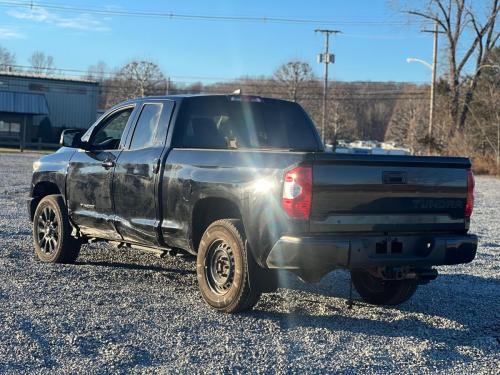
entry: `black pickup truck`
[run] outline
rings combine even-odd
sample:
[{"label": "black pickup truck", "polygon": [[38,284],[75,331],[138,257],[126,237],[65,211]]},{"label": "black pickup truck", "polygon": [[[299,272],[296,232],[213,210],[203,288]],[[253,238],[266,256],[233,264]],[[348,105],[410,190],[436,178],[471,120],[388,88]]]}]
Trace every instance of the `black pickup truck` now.
[{"label": "black pickup truck", "polygon": [[224,312],[235,312],[253,308],[263,292],[274,291],[278,284],[278,269],[290,270],[307,282],[317,281],[335,268],[349,269],[354,286],[365,301],[375,304],[399,304],[412,296],[418,285],[427,283],[438,275],[433,266],[472,262],[476,254],[477,237],[468,233],[473,206],[474,180],[468,158],[338,154],[325,152],[314,125],[303,109],[296,103],[260,97],[236,95],[187,95],[143,98],[122,103],[109,110],[83,134],[73,129],[62,133],[60,150],[35,162],[28,208],[32,222],[36,256],[43,262],[74,262],[78,256],[81,244],[92,241],[106,241],[160,253],[184,251],[197,255],[197,277],[202,296],[209,305]]}]

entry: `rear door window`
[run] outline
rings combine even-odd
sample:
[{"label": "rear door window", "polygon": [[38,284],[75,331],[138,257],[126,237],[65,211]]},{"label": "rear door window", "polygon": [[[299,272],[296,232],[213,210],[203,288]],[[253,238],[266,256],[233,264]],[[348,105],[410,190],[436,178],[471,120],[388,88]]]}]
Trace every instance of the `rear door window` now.
[{"label": "rear door window", "polygon": [[155,142],[155,137],[158,125],[162,110],[162,104],[145,104],[143,107],[137,122],[131,141],[130,149],[139,149],[153,146]]}]

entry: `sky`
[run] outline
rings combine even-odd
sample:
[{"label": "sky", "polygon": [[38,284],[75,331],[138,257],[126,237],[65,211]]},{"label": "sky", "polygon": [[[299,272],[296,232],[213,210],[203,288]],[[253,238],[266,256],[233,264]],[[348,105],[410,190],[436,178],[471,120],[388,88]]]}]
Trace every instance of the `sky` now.
[{"label": "sky", "polygon": [[[402,5],[395,0],[328,0],[288,1],[188,0],[135,1],[93,0],[47,0],[33,1],[33,8],[12,5],[29,1],[0,1],[0,45],[15,53],[18,65],[28,65],[31,54],[37,50],[53,56],[56,67],[64,69],[84,70],[100,61],[104,61],[110,70],[122,66],[134,59],[149,60],[158,64],[164,73],[175,81],[185,82],[230,79],[246,76],[271,76],[279,65],[293,59],[299,59],[310,63],[318,77],[322,77],[324,66],[316,63],[316,54],[324,49],[324,37],[314,32],[316,28],[340,29],[342,33],[331,38],[332,51],[336,56],[335,64],[330,65],[330,75],[334,80],[353,81],[402,81],[422,83],[430,81],[430,70],[422,64],[405,62],[408,57],[419,58],[430,62],[432,57],[432,34],[420,32],[423,25],[402,12]],[[233,21],[125,16],[63,10],[59,7],[75,7],[100,10],[156,12],[193,15],[283,18],[316,21],[309,23],[283,23],[259,21]]]}]

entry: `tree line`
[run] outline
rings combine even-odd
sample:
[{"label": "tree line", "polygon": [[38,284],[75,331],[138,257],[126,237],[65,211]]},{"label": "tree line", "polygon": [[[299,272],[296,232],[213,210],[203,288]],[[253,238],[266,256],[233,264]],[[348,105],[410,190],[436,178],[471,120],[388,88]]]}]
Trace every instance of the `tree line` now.
[{"label": "tree line", "polygon": [[[29,65],[27,71],[34,74],[45,75],[49,76],[57,74],[57,70],[55,66],[54,59],[52,56],[40,51],[34,51],[28,60]],[[15,54],[0,46],[0,71],[18,71],[23,70],[20,65],[17,65],[17,60]]]},{"label": "tree line", "polygon": [[[363,140],[393,141],[400,145],[408,147],[416,154],[425,154],[430,148],[434,154],[447,155],[468,155],[473,157],[476,171],[500,174],[500,48],[498,44],[500,33],[498,26],[499,0],[488,0],[484,2],[461,0],[427,0],[398,5],[412,17],[436,23],[445,46],[439,66],[440,74],[437,81],[434,120],[432,134],[428,134],[430,84],[421,84],[386,82],[331,82],[328,94],[326,141],[334,144],[339,140]],[[312,67],[306,61],[290,61],[278,67],[272,77],[243,77],[236,80],[206,84],[200,82],[186,84],[169,81],[155,63],[135,61],[122,67],[113,77],[102,80],[103,102],[107,106],[129,97],[144,95],[209,92],[230,93],[239,88],[243,93],[282,98],[298,102],[306,109],[317,124],[321,123],[322,81],[314,75]],[[94,70],[99,72],[99,65]]]},{"label": "tree line", "polygon": [[[468,155],[473,157],[476,171],[492,173],[500,173],[500,49],[498,42],[500,35],[497,24],[500,0],[490,0],[480,4],[471,0],[426,0],[418,3],[421,7],[414,9],[415,1],[402,6],[410,16],[437,23],[445,46],[439,67],[440,74],[437,81],[435,110],[432,134],[428,134],[430,84],[422,84],[387,82],[351,82],[333,81],[329,87],[325,135],[327,142],[335,144],[339,140],[365,140],[392,141],[409,148],[416,154],[425,154],[430,147],[435,154],[446,155]],[[101,83],[100,108],[107,108],[123,100],[139,96],[192,93],[231,93],[239,88],[245,94],[282,98],[300,103],[308,112],[317,124],[321,124],[322,80],[316,76],[308,62],[296,60],[287,62],[276,68],[274,75],[267,77],[246,77],[207,84],[200,82],[188,83],[172,81],[154,62],[137,60],[126,64],[110,73],[104,61],[90,66],[85,77]],[[30,59],[31,70],[36,73],[49,75],[57,72],[53,58],[40,52],[35,52]],[[0,70],[15,66],[15,56],[0,46]]]},{"label": "tree line", "polygon": [[[484,71],[476,84],[473,97],[467,105],[468,109],[464,125],[452,131],[454,125],[450,104],[453,99],[446,74],[437,81],[433,136],[428,136],[429,100],[430,85],[392,82],[352,82],[332,81],[329,87],[325,136],[327,143],[335,144],[339,140],[353,141],[358,139],[395,142],[399,145],[410,148],[414,154],[425,154],[431,144],[433,153],[441,155],[467,155],[475,157],[478,170],[482,172],[497,173],[500,141],[500,69],[489,69]],[[297,102],[305,108],[317,125],[321,123],[322,114],[321,105],[323,88],[321,79],[312,73],[312,67],[305,61],[291,61],[279,66],[271,77],[244,77],[234,80],[205,84],[201,82],[185,83],[169,80],[156,64],[146,61],[133,61],[120,69],[108,79],[104,74],[96,75],[96,70],[91,70],[88,77],[101,81],[101,102],[104,109],[123,100],[139,96],[193,93],[216,93],[229,94],[239,89],[244,94],[281,98]],[[500,47],[495,47],[486,61],[491,66],[500,66]]]}]

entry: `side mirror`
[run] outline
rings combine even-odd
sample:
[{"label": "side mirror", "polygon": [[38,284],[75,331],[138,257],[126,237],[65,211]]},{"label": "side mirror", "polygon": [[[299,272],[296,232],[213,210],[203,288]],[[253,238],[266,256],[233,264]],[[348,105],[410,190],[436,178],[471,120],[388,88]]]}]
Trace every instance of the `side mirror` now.
[{"label": "side mirror", "polygon": [[61,146],[68,147],[81,147],[81,139],[82,131],[77,129],[66,129],[61,133],[60,142],[59,142]]}]

